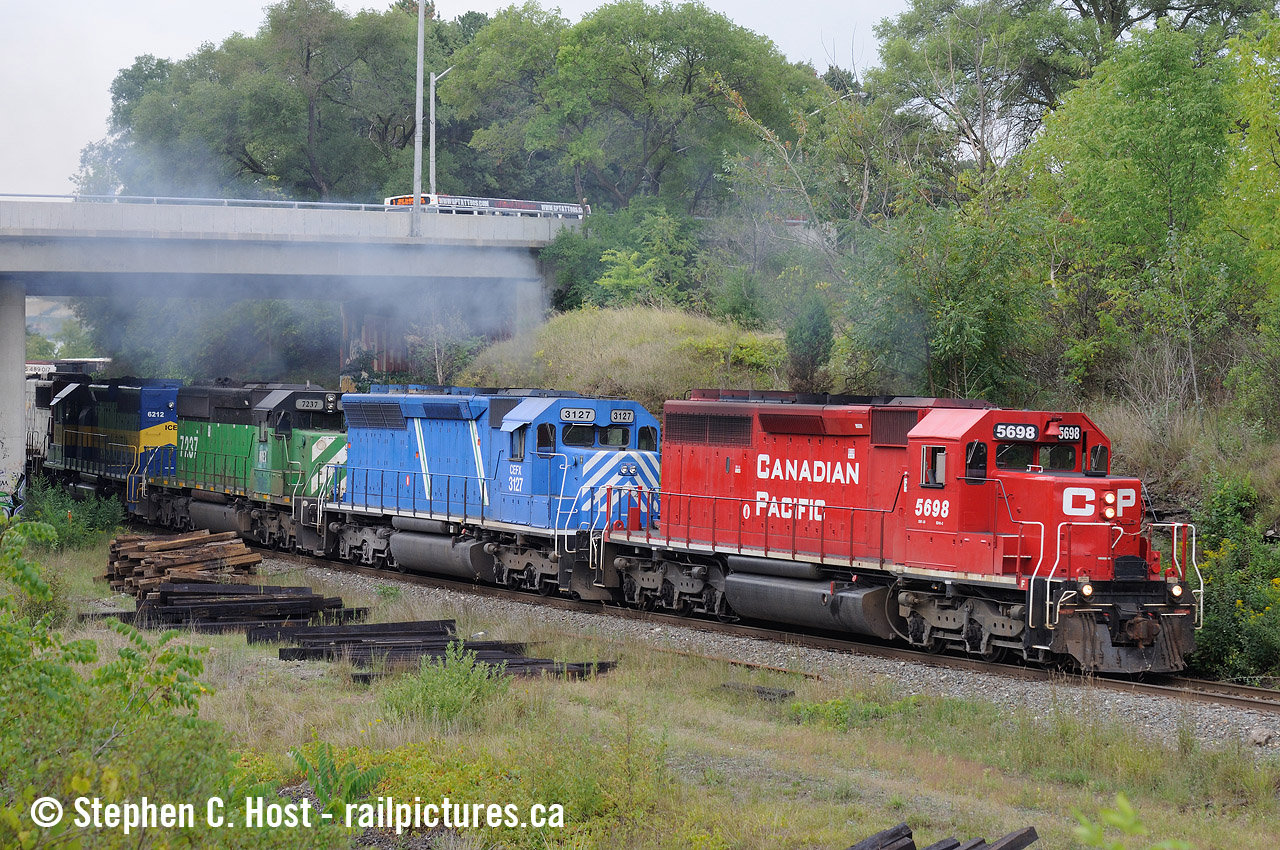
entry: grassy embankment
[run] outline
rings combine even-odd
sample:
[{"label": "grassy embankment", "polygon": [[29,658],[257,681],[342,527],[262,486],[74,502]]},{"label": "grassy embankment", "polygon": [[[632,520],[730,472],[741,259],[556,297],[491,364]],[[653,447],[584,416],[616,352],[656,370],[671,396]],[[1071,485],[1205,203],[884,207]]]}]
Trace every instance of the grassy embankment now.
[{"label": "grassy embankment", "polygon": [[[455,616],[463,633],[535,642],[535,652],[569,660],[617,659],[618,670],[581,682],[518,679],[451,706],[461,684],[427,676],[410,689],[405,678],[368,687],[351,684],[342,665],[278,662],[274,647],[249,647],[242,637],[192,635],[182,639],[210,647],[201,681],[214,692],[201,699],[200,716],[221,725],[248,776],[278,784],[297,784],[303,777],[286,753],[290,748],[330,742],[341,760],[387,769],[375,794],[502,803],[562,802],[568,809],[566,830],[491,830],[448,838],[443,847],[839,848],[900,820],[911,823],[923,845],[948,835],[995,837],[1023,825],[1036,825],[1044,850],[1074,847],[1072,808],[1094,815],[1123,791],[1133,801],[1156,839],[1182,838],[1198,848],[1269,846],[1280,830],[1280,761],[1258,761],[1237,745],[1202,748],[1177,716],[1169,716],[1166,741],[1136,740],[1122,718],[1084,715],[1065,707],[1041,718],[974,701],[907,695],[872,677],[814,680],[659,652],[643,643],[560,634],[531,612],[504,622],[492,622],[461,608],[439,606],[387,585],[365,599],[335,586],[318,589],[373,608],[375,621]],[[91,580],[107,559],[102,548],[53,555],[46,559],[65,579],[76,609],[106,590]],[[795,689],[791,704],[771,705],[720,688],[728,680]],[[100,642],[104,656],[123,639],[98,624],[73,630]],[[303,583],[300,572],[271,578],[280,583]]]}]

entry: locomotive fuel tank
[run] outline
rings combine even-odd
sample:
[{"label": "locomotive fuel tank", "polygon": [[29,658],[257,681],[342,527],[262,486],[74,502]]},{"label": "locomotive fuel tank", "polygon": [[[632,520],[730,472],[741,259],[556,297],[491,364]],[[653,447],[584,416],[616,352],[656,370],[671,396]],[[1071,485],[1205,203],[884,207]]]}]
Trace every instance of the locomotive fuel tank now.
[{"label": "locomotive fuel tank", "polygon": [[890,622],[889,606],[891,602],[889,585],[861,587],[846,584],[841,588],[838,583],[806,581],[768,576],[737,573],[728,576],[725,583],[725,594],[732,609],[739,615],[747,618],[892,639],[896,633]]},{"label": "locomotive fuel tank", "polygon": [[494,559],[492,555],[485,552],[483,543],[474,540],[458,541],[444,535],[397,531],[390,536],[390,550],[400,568],[449,575],[469,580],[493,583],[495,578]]}]

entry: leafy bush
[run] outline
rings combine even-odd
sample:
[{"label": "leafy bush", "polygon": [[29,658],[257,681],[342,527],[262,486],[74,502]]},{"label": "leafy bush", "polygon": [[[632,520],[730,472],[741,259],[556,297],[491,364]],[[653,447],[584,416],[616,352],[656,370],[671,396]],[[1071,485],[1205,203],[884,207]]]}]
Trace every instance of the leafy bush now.
[{"label": "leafy bush", "polygon": [[60,627],[67,622],[71,608],[65,579],[60,573],[40,567],[37,572],[49,592],[36,596],[21,588],[17,589],[15,596],[14,609],[18,616],[34,623],[48,617],[47,625],[52,628]]},{"label": "leafy bush", "polygon": [[459,642],[449,644],[444,658],[423,658],[416,673],[397,678],[382,693],[380,698],[386,712],[395,719],[465,726],[477,724],[482,717],[483,710],[490,701],[507,693],[511,679],[503,668],[476,661],[476,652],[468,650]]},{"label": "leafy bush", "polygon": [[1197,635],[1197,648],[1191,659],[1192,668],[1198,673],[1225,679],[1236,679],[1280,676],[1280,548],[1266,539],[1257,523],[1258,496],[1247,480],[1219,479],[1196,519],[1204,549],[1200,567],[1205,580],[1204,627]]},{"label": "leafy bush", "polygon": [[123,505],[116,499],[108,497],[92,497],[81,502],[52,483],[36,477],[29,485],[25,510],[25,518],[50,525],[57,540],[50,545],[63,549],[78,549],[87,548],[119,527],[124,521]]},{"label": "leafy bush", "polygon": [[[51,617],[34,620],[16,614],[9,596],[0,597],[0,743],[0,847],[29,848],[59,844],[107,848],[144,846],[137,832],[126,836],[122,830],[77,828],[69,816],[47,831],[33,827],[28,810],[35,799],[49,794],[66,802],[78,796],[99,797],[108,802],[148,799],[196,803],[215,796],[230,800],[245,793],[234,779],[232,759],[221,729],[196,717],[199,697],[206,691],[197,678],[202,672],[201,651],[178,643],[174,631],[153,640],[124,622],[110,625],[125,643],[101,664],[99,644],[91,640],[67,640],[50,628]],[[48,602],[53,595],[37,564],[24,554],[32,544],[49,545],[54,531],[48,524],[0,520],[0,578],[40,605]],[[180,834],[194,846],[247,847],[336,846],[327,832],[314,830],[222,831],[207,829],[197,816],[194,829]]]},{"label": "leafy bush", "polygon": [[462,378],[469,384],[483,386],[543,386],[595,395],[630,397],[656,412],[667,399],[684,397],[690,389],[710,387],[780,389],[787,356],[781,338],[752,332],[674,310],[643,307],[619,309],[586,308],[557,316],[537,329],[487,349],[478,356]]}]

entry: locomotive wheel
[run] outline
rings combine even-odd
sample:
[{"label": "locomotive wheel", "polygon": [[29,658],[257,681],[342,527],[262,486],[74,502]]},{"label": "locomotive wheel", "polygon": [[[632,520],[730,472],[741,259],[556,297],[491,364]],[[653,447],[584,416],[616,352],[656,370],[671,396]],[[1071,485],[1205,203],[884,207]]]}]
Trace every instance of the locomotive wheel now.
[{"label": "locomotive wheel", "polygon": [[989,647],[987,651],[980,654],[981,659],[987,663],[997,664],[1002,663],[1006,660],[1008,653],[1007,647],[993,646]]},{"label": "locomotive wheel", "polygon": [[537,587],[537,593],[541,596],[546,597],[552,595],[553,587],[549,581],[543,580],[539,580]]}]

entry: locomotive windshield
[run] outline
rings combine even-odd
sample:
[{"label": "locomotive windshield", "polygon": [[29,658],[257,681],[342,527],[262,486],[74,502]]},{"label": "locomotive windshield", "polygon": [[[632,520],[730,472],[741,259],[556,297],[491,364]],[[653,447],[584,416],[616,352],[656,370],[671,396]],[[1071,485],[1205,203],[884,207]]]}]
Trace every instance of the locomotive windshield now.
[{"label": "locomotive windshield", "polygon": [[[630,444],[630,427],[623,425],[596,426],[583,424],[565,425],[562,430],[562,443],[567,446],[583,448],[597,447],[602,448],[627,448]],[[642,429],[652,431],[652,428]],[[656,444],[656,436],[653,440]]]},{"label": "locomotive windshield", "polygon": [[1076,467],[1077,450],[1075,445],[1066,443],[999,443],[996,449],[996,465],[998,469],[1015,470],[1026,470],[1037,466],[1043,470],[1064,471],[1074,471]]}]

